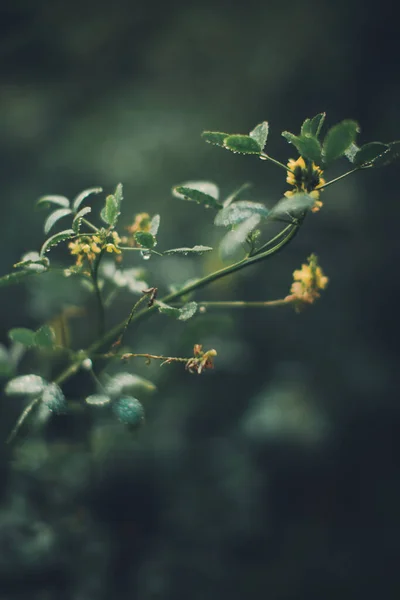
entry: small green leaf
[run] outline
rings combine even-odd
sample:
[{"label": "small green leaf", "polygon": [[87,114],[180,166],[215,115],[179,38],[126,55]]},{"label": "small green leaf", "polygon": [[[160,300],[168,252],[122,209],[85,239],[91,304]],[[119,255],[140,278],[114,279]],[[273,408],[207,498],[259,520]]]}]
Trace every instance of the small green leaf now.
[{"label": "small green leaf", "polygon": [[156,244],[156,238],[149,232],[148,232],[139,231],[135,233],[135,240],[144,248],[148,249],[152,249]]},{"label": "small green leaf", "polygon": [[254,139],[257,142],[262,152],[264,148],[267,140],[269,128],[268,122],[264,121],[256,126],[250,133],[250,137]]},{"label": "small green leaf", "polygon": [[222,240],[219,248],[221,259],[226,260],[232,257],[238,250],[242,248],[242,244],[246,241],[248,235],[257,226],[261,219],[260,214],[254,214],[242,222],[226,234]]},{"label": "small green leaf", "polygon": [[318,137],[320,132],[326,116],[325,112],[319,114],[312,118],[307,118],[303,123],[301,129],[301,135],[309,135],[313,137]]},{"label": "small green leaf", "polygon": [[288,216],[291,223],[296,217],[303,215],[305,211],[307,211],[315,205],[315,199],[304,193],[299,193],[289,197],[283,197],[271,210],[269,214],[269,220],[282,220],[286,221]]},{"label": "small green leaf", "polygon": [[217,214],[213,223],[218,226],[227,226],[236,225],[245,221],[253,215],[260,215],[260,217],[267,217],[270,211],[262,204],[249,201],[239,201],[225,207],[220,211]]},{"label": "small green leaf", "polygon": [[42,247],[40,251],[40,256],[43,257],[45,253],[49,251],[51,247],[53,247],[64,241],[73,237],[75,237],[75,233],[73,229],[69,229],[60,232],[52,236],[46,240]]},{"label": "small green leaf", "polygon": [[89,195],[94,194],[98,194],[102,192],[103,191],[101,187],[96,187],[94,188],[90,188],[83,191],[75,197],[74,201],[72,206],[73,212],[77,212],[81,204]]},{"label": "small green leaf", "polygon": [[319,142],[317,138],[307,135],[295,136],[294,134],[284,131],[282,135],[287,141],[295,146],[301,156],[310,160],[318,164],[320,163],[321,159],[321,147]]},{"label": "small green leaf", "polygon": [[196,190],[206,195],[211,196],[215,200],[219,201],[219,190],[218,186],[214,183],[209,181],[189,181],[183,183],[179,186],[175,186],[173,189],[174,196],[175,195],[181,199],[185,199],[183,195],[175,192],[176,188],[179,187],[189,188],[191,190]]},{"label": "small green leaf", "polygon": [[135,428],[140,427],[144,423],[145,413],[142,404],[136,398],[129,396],[118,399],[113,406],[113,412],[122,423],[129,425]]},{"label": "small green leaf", "polygon": [[56,337],[54,329],[50,325],[44,324],[34,335],[34,342],[35,346],[39,346],[45,348],[51,348],[55,345],[56,341]]},{"label": "small green leaf", "polygon": [[224,140],[231,134],[219,132],[204,131],[201,136],[206,142],[217,146],[224,147]]},{"label": "small green leaf", "polygon": [[118,288],[126,287],[133,293],[142,295],[144,289],[148,289],[149,287],[148,283],[144,280],[144,273],[142,269],[137,268],[121,269],[117,269],[115,263],[111,261],[102,261],[100,268],[101,276],[110,281]]},{"label": "small green leaf", "polygon": [[27,277],[35,274],[37,273],[33,270],[25,270],[15,273],[8,274],[1,277],[0,278],[0,287],[4,287],[18,283]]},{"label": "small green leaf", "polygon": [[353,162],[355,166],[360,166],[371,163],[374,164],[376,159],[381,158],[389,149],[389,145],[379,142],[371,142],[362,146],[355,155]]},{"label": "small green leaf", "polygon": [[154,215],[152,219],[151,219],[149,232],[154,236],[156,236],[158,232],[160,223],[160,216],[161,215],[157,214],[155,215]]},{"label": "small green leaf", "polygon": [[400,141],[396,141],[386,144],[389,148],[383,154],[379,156],[374,159],[373,165],[378,167],[385,166],[389,165],[400,158]]},{"label": "small green leaf", "polygon": [[194,315],[197,311],[198,305],[196,302],[192,301],[193,302],[189,302],[179,309],[180,313],[178,320],[185,321],[186,321],[194,316]]},{"label": "small green leaf", "polygon": [[239,198],[243,192],[251,187],[251,183],[245,183],[237,189],[231,194],[227,197],[223,203],[223,206],[226,207]]},{"label": "small green leaf", "polygon": [[37,202],[37,207],[43,207],[47,208],[52,204],[60,207],[67,208],[70,206],[70,201],[66,197],[59,195],[47,195],[40,198]]},{"label": "small green leaf", "polygon": [[87,397],[86,396],[85,402],[89,405],[91,406],[102,407],[109,405],[111,403],[111,399],[109,396],[100,394],[95,394]]},{"label": "small green leaf", "polygon": [[71,209],[67,208],[60,208],[62,209],[58,209],[49,215],[49,216],[46,220],[44,226],[44,231],[46,235],[50,230],[57,222],[57,221],[66,216],[72,213]]},{"label": "small green leaf", "polygon": [[325,164],[327,164],[345,155],[346,150],[355,142],[356,135],[359,131],[359,126],[355,121],[349,120],[344,120],[331,128],[327,133],[323,145],[323,156]]},{"label": "small green leaf", "polygon": [[196,312],[198,306],[196,302],[190,302],[186,304],[181,308],[172,307],[162,302],[157,302],[158,309],[160,313],[173,317],[179,320],[185,321],[191,318]]},{"label": "small green leaf", "polygon": [[55,383],[50,383],[44,388],[41,399],[43,404],[51,411],[56,413],[60,413],[65,412],[67,406],[67,402],[63,393],[60,387]]},{"label": "small green leaf", "polygon": [[188,187],[189,183],[184,186],[177,186],[173,188],[173,194],[177,197],[182,199],[194,201],[207,207],[211,207],[219,210],[222,206],[214,196],[210,194],[194,188]]},{"label": "small green leaf", "polygon": [[72,223],[72,227],[76,234],[78,234],[79,233],[82,222],[82,218],[86,215],[92,211],[91,207],[87,206],[85,206],[77,212],[74,218]]},{"label": "small green leaf", "polygon": [[110,195],[106,197],[105,205],[100,214],[101,217],[104,222],[112,227],[116,225],[118,218],[120,214],[119,205],[118,201],[114,195]]},{"label": "small green leaf", "polygon": [[355,143],[352,143],[347,149],[344,154],[344,155],[352,164],[354,161],[355,156],[360,149]]},{"label": "small green leaf", "polygon": [[35,345],[35,332],[27,328],[15,328],[8,331],[8,336],[11,341],[20,343],[25,346],[30,347]]},{"label": "small green leaf", "polygon": [[260,145],[254,138],[247,135],[236,134],[228,136],[224,141],[224,147],[230,150],[235,153],[248,154],[254,154],[258,155],[261,153],[262,149]]},{"label": "small green leaf", "polygon": [[15,395],[29,395],[33,396],[37,395],[42,392],[47,382],[42,377],[32,374],[19,376],[13,379],[8,382],[5,388],[5,394],[12,396]]},{"label": "small green leaf", "polygon": [[34,251],[26,253],[22,258],[21,261],[13,265],[15,269],[16,268],[22,268],[34,271],[38,273],[46,271],[50,267],[50,262],[48,258],[44,257],[40,258],[39,252]]},{"label": "small green leaf", "polygon": [[122,394],[126,394],[132,392],[144,391],[149,392],[154,392],[157,388],[152,382],[138,375],[126,372],[120,372],[110,378],[106,384],[105,387],[107,393],[112,396],[118,396]]},{"label": "small green leaf", "polygon": [[164,255],[174,255],[178,254],[186,256],[189,255],[201,255],[207,252],[212,251],[213,248],[207,246],[197,245],[191,248],[187,247],[177,248],[171,249],[164,252]]},{"label": "small green leaf", "polygon": [[122,183],[119,183],[116,187],[114,194],[114,196],[116,200],[118,205],[118,209],[120,209],[123,198],[123,187]]}]

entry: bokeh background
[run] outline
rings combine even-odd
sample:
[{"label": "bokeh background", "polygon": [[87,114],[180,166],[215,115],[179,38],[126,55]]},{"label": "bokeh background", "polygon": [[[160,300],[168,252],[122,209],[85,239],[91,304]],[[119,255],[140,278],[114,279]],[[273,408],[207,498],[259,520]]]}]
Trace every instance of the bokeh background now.
[{"label": "bokeh background", "polygon": [[[398,165],[383,170],[372,170],[346,179],[324,192],[324,210],[308,220],[293,243],[274,259],[200,291],[196,299],[274,299],[287,294],[293,270],[315,251],[331,283],[318,304],[299,315],[288,309],[209,312],[184,324],[160,316],[138,328],[131,339],[136,350],[186,356],[195,342],[218,350],[215,370],[199,378],[178,368],[131,364],[128,368],[157,382],[158,393],[144,400],[147,426],[134,437],[117,424],[97,417],[56,416],[41,430],[25,431],[16,445],[1,449],[0,599],[149,600],[268,598],[272,600],[307,599],[399,598],[400,588],[398,565],[400,530],[400,431],[397,318],[399,237],[398,232]],[[361,124],[360,142],[400,139],[398,21],[391,2],[367,5],[359,0],[288,2],[131,2],[18,0],[0,4],[0,161],[2,176],[0,273],[5,275],[24,252],[41,247],[43,214],[34,210],[35,199],[49,192],[73,197],[86,187],[101,186],[109,193],[120,180],[124,185],[124,225],[138,212],[161,213],[160,248],[200,244],[215,246],[221,234],[213,229],[211,212],[173,198],[170,187],[183,181],[205,179],[216,182],[225,195],[247,180],[254,184],[249,199],[272,204],[286,188],[283,172],[266,163],[213,148],[199,138],[203,130],[246,132],[262,120],[270,121],[270,152],[284,162],[294,153],[280,135],[282,129],[297,132],[304,118],[326,110],[329,124],[352,117]],[[0,335],[5,345],[10,327],[38,327],[68,303],[80,303],[79,291],[45,278],[1,291]],[[198,259],[130,260],[132,265],[146,266],[148,283],[163,289],[219,267],[217,254]],[[22,407],[20,401],[2,397],[0,433],[4,441]],[[66,391],[78,404],[91,389],[83,375],[67,384]],[[128,313],[133,298],[120,299],[109,321]],[[76,344],[90,334],[90,324],[80,321]]]}]

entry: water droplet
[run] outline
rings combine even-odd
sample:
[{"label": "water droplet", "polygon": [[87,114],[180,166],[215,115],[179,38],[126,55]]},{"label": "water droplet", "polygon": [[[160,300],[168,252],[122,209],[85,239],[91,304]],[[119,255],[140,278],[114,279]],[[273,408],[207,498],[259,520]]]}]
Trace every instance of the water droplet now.
[{"label": "water droplet", "polygon": [[144,260],[149,260],[151,256],[151,252],[148,250],[141,250],[140,254]]}]

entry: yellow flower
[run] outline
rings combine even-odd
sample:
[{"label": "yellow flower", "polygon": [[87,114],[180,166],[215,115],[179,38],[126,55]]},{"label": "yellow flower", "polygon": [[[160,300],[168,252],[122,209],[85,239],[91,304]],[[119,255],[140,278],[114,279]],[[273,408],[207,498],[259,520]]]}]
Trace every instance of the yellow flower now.
[{"label": "yellow flower", "polygon": [[290,290],[291,294],[284,299],[288,302],[294,302],[296,305],[296,309],[299,310],[305,304],[312,304],[316,299],[320,297],[320,290],[325,289],[329,281],[318,264],[316,255],[312,254],[308,259],[308,264],[302,264],[301,269],[293,271],[293,282]]},{"label": "yellow flower", "polygon": [[106,244],[105,248],[107,252],[111,253],[115,252],[113,253],[121,254],[121,250],[114,245],[116,244],[109,243],[107,244]]},{"label": "yellow flower", "polygon": [[306,163],[302,156],[295,160],[290,158],[287,165],[288,168],[286,182],[295,188],[284,193],[285,197],[290,197],[297,193],[308,193],[315,201],[311,212],[317,212],[321,207],[323,203],[319,200],[320,192],[317,188],[325,184],[325,181],[322,176],[323,172],[321,168],[317,166],[314,162],[310,162]]}]

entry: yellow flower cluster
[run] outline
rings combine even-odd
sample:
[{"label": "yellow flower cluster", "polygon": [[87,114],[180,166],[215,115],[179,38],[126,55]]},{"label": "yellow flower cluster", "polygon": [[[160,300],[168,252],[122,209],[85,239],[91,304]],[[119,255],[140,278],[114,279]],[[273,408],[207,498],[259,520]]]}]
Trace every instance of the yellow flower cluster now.
[{"label": "yellow flower cluster", "polygon": [[301,269],[293,271],[293,282],[290,290],[291,294],[284,299],[288,302],[295,302],[298,311],[304,304],[312,304],[316,299],[320,297],[320,290],[325,289],[329,281],[318,264],[316,255],[312,254],[308,259],[308,264],[302,264]]},{"label": "yellow flower cluster", "polygon": [[104,250],[110,253],[120,254],[121,250],[117,247],[121,240],[116,232],[113,232],[106,237],[101,235],[87,235],[81,236],[75,241],[69,243],[68,247],[71,254],[76,256],[76,266],[81,267],[86,259],[91,264],[102,251]]},{"label": "yellow flower cluster", "polygon": [[288,165],[287,177],[286,181],[295,189],[286,192],[284,195],[290,197],[297,193],[306,193],[312,197],[315,201],[315,203],[311,210],[316,213],[322,206],[322,202],[319,200],[320,196],[320,191],[316,188],[325,184],[326,183],[322,176],[323,172],[313,161],[307,165],[302,157],[296,160],[289,158]]}]

